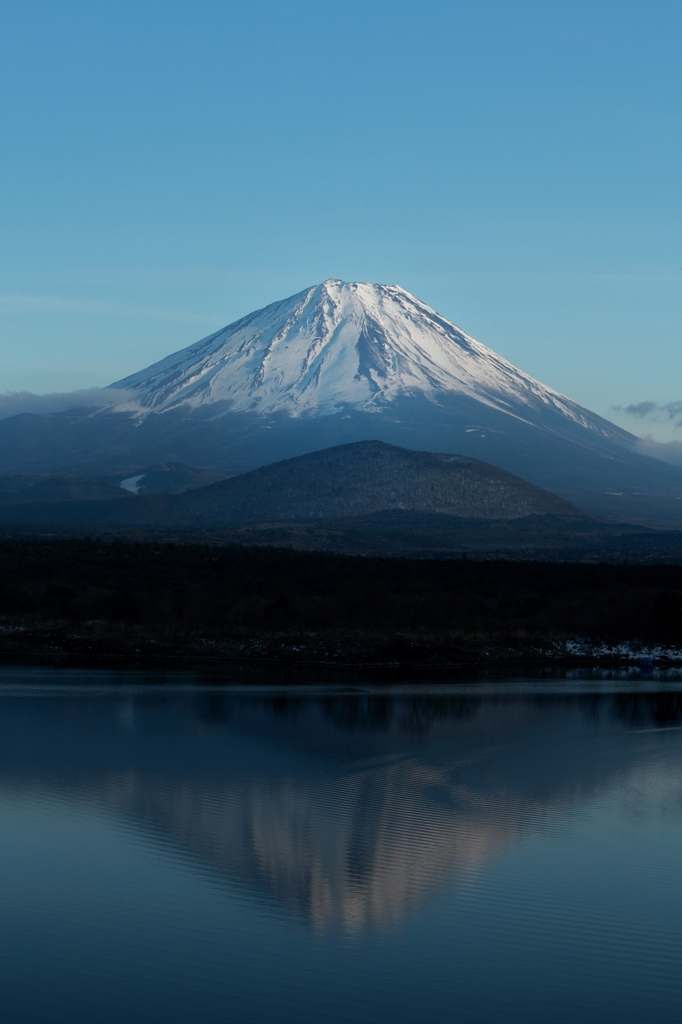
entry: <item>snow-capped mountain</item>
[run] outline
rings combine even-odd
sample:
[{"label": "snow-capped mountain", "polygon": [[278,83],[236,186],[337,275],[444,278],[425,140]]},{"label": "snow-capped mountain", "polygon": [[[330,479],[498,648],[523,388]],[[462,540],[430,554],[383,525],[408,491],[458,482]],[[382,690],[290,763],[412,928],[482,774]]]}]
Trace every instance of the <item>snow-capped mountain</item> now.
[{"label": "snow-capped mountain", "polygon": [[[46,415],[22,415],[0,420],[0,473],[106,472],[133,479],[153,464],[181,463],[232,476],[281,460],[352,442],[374,440],[412,450],[457,454],[479,459],[548,490],[592,513],[682,529],[682,471],[634,451],[637,438],[527,375],[400,287],[330,280],[253,313],[198,342],[112,385],[110,408],[84,408]],[[130,399],[120,405],[120,388]]]},{"label": "snow-capped mountain", "polygon": [[556,414],[604,436],[627,437],[624,432],[529,376],[468,335],[401,287],[329,280],[282,301],[267,306],[151,366],[115,383],[112,388],[133,389],[143,411],[162,412],[177,408],[195,409],[219,403],[231,412],[283,413],[291,417],[328,415],[350,410],[378,413],[400,398],[419,395],[434,403],[457,396],[523,420]]}]

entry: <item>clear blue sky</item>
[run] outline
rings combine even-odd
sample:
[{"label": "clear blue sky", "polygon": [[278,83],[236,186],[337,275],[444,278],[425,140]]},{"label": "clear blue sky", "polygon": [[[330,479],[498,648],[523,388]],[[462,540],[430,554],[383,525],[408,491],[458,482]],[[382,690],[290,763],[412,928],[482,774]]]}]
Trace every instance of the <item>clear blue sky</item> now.
[{"label": "clear blue sky", "polygon": [[681,98],[682,6],[677,0],[498,2],[200,2],[32,2],[0,6],[0,390],[60,391],[109,383],[257,308],[328,277],[402,284],[474,336],[540,379],[607,416],[612,407],[650,400],[663,404],[682,400]]}]

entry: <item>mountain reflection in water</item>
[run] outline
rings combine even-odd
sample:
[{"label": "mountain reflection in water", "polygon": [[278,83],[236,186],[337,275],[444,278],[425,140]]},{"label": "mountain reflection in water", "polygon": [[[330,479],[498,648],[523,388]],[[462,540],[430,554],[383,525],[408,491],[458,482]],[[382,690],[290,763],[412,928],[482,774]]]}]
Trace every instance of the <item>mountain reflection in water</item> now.
[{"label": "mountain reflection in water", "polygon": [[467,884],[488,859],[539,831],[560,827],[561,818],[614,790],[680,807],[682,803],[682,747],[678,741],[662,748],[652,740],[661,727],[682,723],[682,695],[676,692],[638,695],[474,698],[365,696],[263,697],[225,693],[161,693],[139,690],[130,695],[52,696],[38,707],[21,696],[6,696],[0,706],[0,780],[4,793],[31,792],[96,807],[138,829],[150,840],[222,883],[242,887],[321,929],[338,928],[356,933],[370,926],[389,927],[446,888]]}]

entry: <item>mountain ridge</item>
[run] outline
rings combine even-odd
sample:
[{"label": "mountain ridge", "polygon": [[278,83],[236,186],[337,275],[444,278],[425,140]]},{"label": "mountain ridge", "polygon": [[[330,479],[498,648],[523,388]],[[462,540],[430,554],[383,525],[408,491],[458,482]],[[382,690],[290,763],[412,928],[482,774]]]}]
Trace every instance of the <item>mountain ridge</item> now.
[{"label": "mountain ridge", "polygon": [[[597,515],[656,528],[682,529],[682,470],[636,451],[637,438],[517,369],[400,287],[330,280],[259,310],[159,362],[114,384],[110,409],[84,408],[46,415],[25,414],[0,421],[0,473],[47,473],[135,476],[143,465],[181,463],[233,477],[267,464],[346,443],[373,439],[413,450],[458,454],[493,465],[555,494]],[[121,403],[117,396],[122,387],[133,399]]]}]

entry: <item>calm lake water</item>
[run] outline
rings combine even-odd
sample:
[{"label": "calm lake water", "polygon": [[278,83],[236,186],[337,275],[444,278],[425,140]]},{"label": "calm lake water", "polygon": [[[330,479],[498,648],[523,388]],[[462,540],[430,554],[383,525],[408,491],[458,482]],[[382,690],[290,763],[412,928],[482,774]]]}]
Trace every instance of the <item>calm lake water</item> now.
[{"label": "calm lake water", "polygon": [[682,685],[664,682],[560,682],[382,687],[298,688],[192,686],[186,676],[165,687],[135,674],[5,669],[0,671],[0,997],[2,1022],[297,1022],[638,1022],[682,1021]]}]

